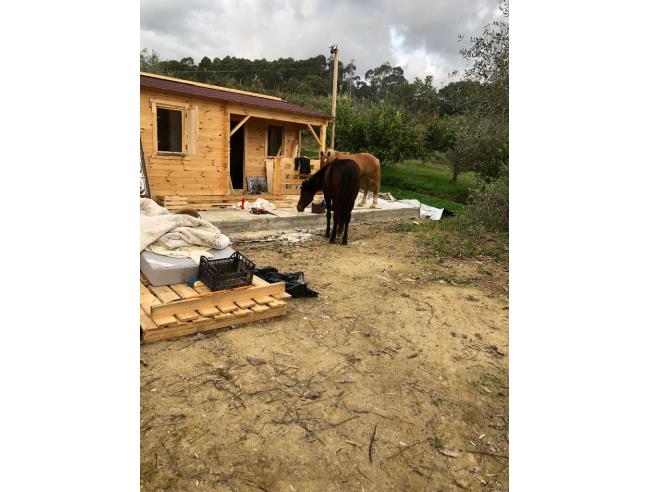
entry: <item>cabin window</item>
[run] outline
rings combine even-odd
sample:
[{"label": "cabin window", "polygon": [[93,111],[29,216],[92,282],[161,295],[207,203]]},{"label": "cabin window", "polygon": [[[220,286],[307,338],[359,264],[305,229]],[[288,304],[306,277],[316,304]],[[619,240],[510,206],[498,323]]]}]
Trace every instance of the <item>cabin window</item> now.
[{"label": "cabin window", "polygon": [[168,109],[157,107],[157,148],[158,152],[175,153],[182,153],[183,136],[183,112],[179,110]]},{"label": "cabin window", "polygon": [[269,125],[268,128],[268,149],[267,156],[277,156],[281,155],[282,148],[283,144],[283,127],[279,126]]}]

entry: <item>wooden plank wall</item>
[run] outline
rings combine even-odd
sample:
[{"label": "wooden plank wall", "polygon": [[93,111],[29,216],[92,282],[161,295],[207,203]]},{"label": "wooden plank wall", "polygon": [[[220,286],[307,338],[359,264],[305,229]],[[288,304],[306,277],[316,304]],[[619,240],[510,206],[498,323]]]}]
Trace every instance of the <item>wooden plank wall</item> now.
[{"label": "wooden plank wall", "polygon": [[245,157],[245,176],[265,176],[266,172],[265,165],[267,141],[267,130],[269,125],[283,126],[284,130],[284,138],[283,155],[286,157],[292,157],[294,146],[298,139],[299,131],[298,126],[293,124],[256,118],[252,117],[246,124]]},{"label": "wooden plank wall", "polygon": [[[196,99],[159,91],[150,91],[141,89],[140,106],[140,129],[143,148],[146,158],[149,181],[152,196],[177,195],[181,196],[204,195],[228,195],[229,185],[229,174],[226,168],[227,158],[227,132],[229,132],[229,124],[224,104],[204,99]],[[197,107],[197,132],[196,153],[185,157],[153,156],[153,142],[156,137],[153,133],[153,116],[150,99],[193,105]]]}]

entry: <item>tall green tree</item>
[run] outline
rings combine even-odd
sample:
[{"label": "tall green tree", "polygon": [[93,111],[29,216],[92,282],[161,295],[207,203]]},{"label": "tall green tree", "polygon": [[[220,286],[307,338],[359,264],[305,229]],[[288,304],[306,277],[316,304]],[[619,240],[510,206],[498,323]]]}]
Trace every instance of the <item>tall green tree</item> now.
[{"label": "tall green tree", "polygon": [[375,155],[381,161],[381,165],[388,166],[419,155],[422,143],[422,134],[414,123],[410,115],[384,102],[372,102],[358,107],[348,98],[341,98],[337,108],[336,129],[336,143],[338,148],[353,152],[369,152]]},{"label": "tall green tree", "polygon": [[388,61],[377,68],[368,70],[365,74],[365,78],[373,93],[377,99],[387,102],[391,99],[398,99],[399,93],[402,87],[407,84],[403,69],[397,66],[393,68]]},{"label": "tall green tree", "polygon": [[481,147],[478,158],[478,170],[485,179],[471,194],[470,203],[463,218],[466,223],[499,231],[507,231],[509,214],[508,149],[508,133],[509,59],[509,28],[508,21],[509,9],[508,0],[503,0],[500,4],[503,20],[492,23],[486,26],[481,36],[471,39],[470,45],[461,52],[469,63],[465,76],[482,83],[484,89],[481,94],[481,100],[477,111],[472,114],[472,122],[476,122],[480,126],[475,130],[467,133],[473,143],[466,145],[467,138],[455,147],[459,164],[474,152],[473,146]]},{"label": "tall green tree", "polygon": [[467,79],[482,82],[486,89],[483,93],[481,112],[486,114],[508,118],[509,76],[509,4],[508,0],[500,0],[500,11],[505,19],[485,25],[481,36],[471,38],[469,46],[459,51],[469,64],[465,74]]},{"label": "tall green tree", "polygon": [[473,80],[463,80],[459,81],[454,81],[441,88],[438,93],[439,97],[440,114],[451,116],[459,114],[465,114],[478,111],[481,102],[481,93],[483,89],[482,85],[479,81]]},{"label": "tall green tree", "polygon": [[[460,51],[468,63],[465,76],[470,83],[461,85],[464,89],[462,97],[454,100],[467,101],[463,97],[470,92],[469,100],[475,99],[465,108],[459,107],[460,111],[452,119],[454,143],[449,155],[454,166],[453,179],[456,180],[459,173],[468,170],[474,170],[489,179],[496,178],[508,168],[508,75],[509,45],[508,0],[503,0],[500,5],[504,20],[494,22],[486,25],[481,35],[470,39],[469,46]],[[448,93],[456,92],[456,86],[452,90],[448,89]],[[473,92],[468,91],[469,86],[476,90]]]}]

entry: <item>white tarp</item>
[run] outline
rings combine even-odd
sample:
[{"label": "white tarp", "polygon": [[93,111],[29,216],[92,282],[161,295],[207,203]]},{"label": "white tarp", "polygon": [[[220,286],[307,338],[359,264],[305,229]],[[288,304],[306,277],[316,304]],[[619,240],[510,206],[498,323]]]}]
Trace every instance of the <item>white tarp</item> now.
[{"label": "white tarp", "polygon": [[442,207],[441,209],[420,203],[418,200],[412,199],[402,199],[397,201],[400,202],[405,203],[420,207],[420,218],[426,218],[432,220],[440,220],[442,216],[444,210]]},{"label": "white tarp", "polygon": [[161,255],[179,258],[191,258],[198,263],[201,255],[211,256],[207,251],[211,249],[223,249],[230,245],[230,240],[226,235],[222,234],[218,228],[205,220],[182,214],[173,214],[150,199],[146,198],[140,198],[140,252],[146,249]]},{"label": "white tarp", "polygon": [[251,208],[262,208],[266,210],[273,210],[275,209],[275,205],[267,200],[266,199],[258,198],[253,204],[252,202]]}]

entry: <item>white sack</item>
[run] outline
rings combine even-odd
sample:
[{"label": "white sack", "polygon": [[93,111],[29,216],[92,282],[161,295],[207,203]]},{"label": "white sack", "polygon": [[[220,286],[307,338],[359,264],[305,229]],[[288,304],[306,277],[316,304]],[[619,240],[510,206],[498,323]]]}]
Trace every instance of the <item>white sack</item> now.
[{"label": "white sack", "polygon": [[441,209],[426,205],[421,203],[417,200],[413,199],[402,199],[397,201],[420,207],[420,218],[426,218],[432,220],[440,220],[442,216],[444,210],[442,207]]}]

